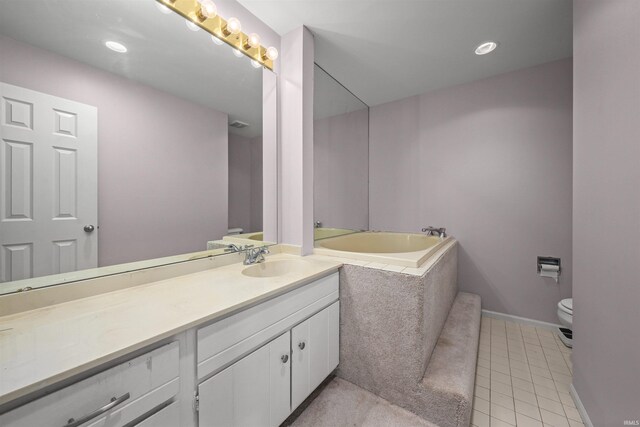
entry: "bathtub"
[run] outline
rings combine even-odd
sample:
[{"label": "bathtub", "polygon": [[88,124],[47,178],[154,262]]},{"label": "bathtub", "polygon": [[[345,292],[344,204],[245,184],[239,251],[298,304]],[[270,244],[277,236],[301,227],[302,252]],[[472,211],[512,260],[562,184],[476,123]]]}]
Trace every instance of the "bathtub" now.
[{"label": "bathtub", "polygon": [[428,236],[420,234],[384,232],[363,232],[321,240],[315,243],[314,253],[320,255],[340,257],[372,262],[408,267],[419,267],[434,253],[448,242],[450,238],[442,238],[435,236]]}]

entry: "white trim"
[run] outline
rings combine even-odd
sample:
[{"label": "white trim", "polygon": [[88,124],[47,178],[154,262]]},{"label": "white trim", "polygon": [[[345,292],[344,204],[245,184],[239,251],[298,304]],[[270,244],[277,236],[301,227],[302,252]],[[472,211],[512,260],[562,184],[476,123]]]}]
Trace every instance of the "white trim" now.
[{"label": "white trim", "polygon": [[593,427],[593,424],[590,419],[586,410],[581,401],[573,384],[570,384],[570,393],[576,405],[578,411],[582,419],[585,426],[588,427]]},{"label": "white trim", "polygon": [[543,328],[552,330],[557,333],[557,328],[561,327],[561,325],[522,317],[507,314],[488,310],[482,308],[482,315],[489,317],[503,320],[507,320],[515,322]]}]

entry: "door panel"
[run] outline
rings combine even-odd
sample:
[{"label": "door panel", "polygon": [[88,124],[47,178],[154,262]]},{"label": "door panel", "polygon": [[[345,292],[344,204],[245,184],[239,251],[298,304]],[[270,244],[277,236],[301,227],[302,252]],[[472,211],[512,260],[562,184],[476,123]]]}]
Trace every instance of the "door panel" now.
[{"label": "door panel", "polygon": [[0,258],[0,281],[11,281],[52,274],[97,267],[97,230],[89,234],[82,229],[86,225],[97,225],[97,109],[90,106],[11,85],[0,83],[0,247],[2,254]]},{"label": "door panel", "polygon": [[[289,393],[290,365],[288,359],[290,344],[289,331],[265,345],[199,385],[200,406],[199,417],[199,427],[224,426],[278,426],[290,413]],[[287,361],[281,358],[286,355]]]},{"label": "door panel", "polygon": [[338,365],[339,351],[339,300],[294,328],[292,334],[292,410],[300,405],[322,382]]}]

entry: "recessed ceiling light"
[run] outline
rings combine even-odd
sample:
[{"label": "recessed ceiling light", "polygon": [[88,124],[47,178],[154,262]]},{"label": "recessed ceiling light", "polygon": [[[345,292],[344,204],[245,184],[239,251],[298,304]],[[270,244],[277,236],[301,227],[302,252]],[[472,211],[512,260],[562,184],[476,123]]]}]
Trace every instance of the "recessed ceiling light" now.
[{"label": "recessed ceiling light", "polygon": [[492,41],[488,41],[481,44],[476,47],[475,52],[476,55],[485,55],[495,50],[498,45],[497,43]]},{"label": "recessed ceiling light", "polygon": [[125,53],[129,50],[123,44],[113,41],[105,41],[105,46],[111,50],[120,53]]}]

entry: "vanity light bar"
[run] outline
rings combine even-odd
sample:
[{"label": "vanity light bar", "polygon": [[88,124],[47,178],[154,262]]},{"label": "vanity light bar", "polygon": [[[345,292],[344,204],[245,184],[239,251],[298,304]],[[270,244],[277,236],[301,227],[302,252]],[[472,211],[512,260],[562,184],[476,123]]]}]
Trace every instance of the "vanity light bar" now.
[{"label": "vanity light bar", "polygon": [[259,36],[256,34],[247,35],[241,31],[240,22],[235,18],[231,18],[226,20],[218,15],[213,1],[209,0],[155,0],[186,19],[232,47],[268,69],[273,71],[273,61],[277,59],[278,53],[274,47],[267,48],[259,44]]}]

